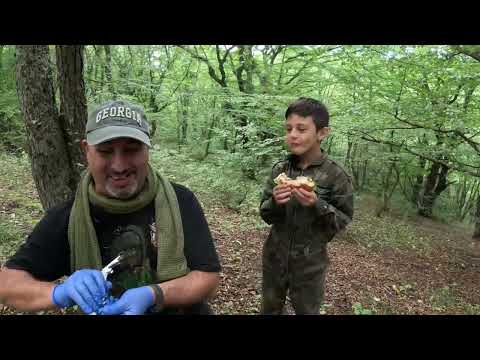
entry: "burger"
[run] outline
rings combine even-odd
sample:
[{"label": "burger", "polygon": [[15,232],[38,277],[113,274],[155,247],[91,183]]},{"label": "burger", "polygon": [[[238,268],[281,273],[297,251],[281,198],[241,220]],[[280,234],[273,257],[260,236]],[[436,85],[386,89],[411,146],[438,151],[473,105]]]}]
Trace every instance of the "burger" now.
[{"label": "burger", "polygon": [[278,185],[283,184],[285,184],[292,187],[298,188],[302,188],[308,191],[312,191],[314,189],[315,185],[315,184],[311,177],[299,176],[295,179],[292,179],[288,177],[285,173],[281,173],[274,179],[274,183]]}]

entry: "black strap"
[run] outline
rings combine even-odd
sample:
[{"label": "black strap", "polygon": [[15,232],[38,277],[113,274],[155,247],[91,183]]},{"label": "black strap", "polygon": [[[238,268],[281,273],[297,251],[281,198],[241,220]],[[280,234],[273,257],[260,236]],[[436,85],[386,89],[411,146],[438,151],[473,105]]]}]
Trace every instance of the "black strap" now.
[{"label": "black strap", "polygon": [[163,291],[159,285],[157,284],[151,284],[150,286],[153,290],[155,294],[155,302],[150,311],[155,312],[159,312],[163,310],[164,306],[164,296]]}]

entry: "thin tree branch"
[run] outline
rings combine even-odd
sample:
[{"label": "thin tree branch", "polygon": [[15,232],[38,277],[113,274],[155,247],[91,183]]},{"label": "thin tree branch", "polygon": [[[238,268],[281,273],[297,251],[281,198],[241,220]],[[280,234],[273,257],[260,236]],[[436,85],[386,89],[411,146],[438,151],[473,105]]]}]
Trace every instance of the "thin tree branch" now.
[{"label": "thin tree branch", "polygon": [[280,45],[276,48],[272,48],[271,50],[270,61],[270,65],[274,65],[273,64],[276,58],[280,53],[283,50],[287,48],[287,46]]},{"label": "thin tree branch", "polygon": [[306,61],[300,69],[284,84],[287,85],[288,85],[301,74],[306,67],[313,61],[313,58],[310,58],[310,59]]},{"label": "thin tree branch", "polygon": [[363,135],[359,137],[363,140],[376,143],[393,146],[399,149],[402,149],[414,156],[442,165],[450,169],[469,174],[475,177],[480,177],[480,171],[474,172],[470,170],[457,166],[456,164],[460,165],[474,169],[480,169],[480,166],[476,166],[456,161],[456,163],[449,163],[435,158],[424,154],[419,153],[408,148],[404,142],[399,144],[391,141],[379,139],[375,138],[369,134],[365,133],[361,131],[357,131]]},{"label": "thin tree branch", "polygon": [[466,49],[465,49],[463,45],[452,45],[451,47],[463,54],[468,56],[478,61],[480,61],[480,47],[478,51],[477,51]]},{"label": "thin tree branch", "polygon": [[430,127],[413,123],[405,119],[400,118],[399,116],[393,113],[386,111],[387,114],[389,114],[393,116],[398,120],[412,126],[417,126],[426,129],[431,130],[438,133],[447,134],[452,134],[462,139],[469,145],[479,154],[480,154],[480,143],[478,143],[474,141],[469,138],[463,133],[457,129],[446,130],[437,128]]},{"label": "thin tree branch", "polygon": [[210,62],[209,61],[204,51],[204,56],[199,55],[196,48],[195,47],[195,52],[193,51],[189,48],[183,45],[177,45],[177,46],[185,51],[190,54],[194,58],[203,62],[207,65],[209,74],[213,80],[223,87],[226,87],[225,79],[223,78],[219,78]]}]

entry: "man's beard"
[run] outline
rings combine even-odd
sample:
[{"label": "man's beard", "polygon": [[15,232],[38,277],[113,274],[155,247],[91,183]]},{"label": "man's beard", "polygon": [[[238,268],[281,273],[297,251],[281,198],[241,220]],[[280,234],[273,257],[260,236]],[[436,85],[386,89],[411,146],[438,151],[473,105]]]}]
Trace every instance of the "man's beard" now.
[{"label": "man's beard", "polygon": [[137,179],[133,179],[131,184],[130,184],[126,187],[121,189],[115,188],[108,182],[106,184],[105,189],[109,197],[119,199],[127,199],[132,197],[136,195],[140,192],[139,185]]}]

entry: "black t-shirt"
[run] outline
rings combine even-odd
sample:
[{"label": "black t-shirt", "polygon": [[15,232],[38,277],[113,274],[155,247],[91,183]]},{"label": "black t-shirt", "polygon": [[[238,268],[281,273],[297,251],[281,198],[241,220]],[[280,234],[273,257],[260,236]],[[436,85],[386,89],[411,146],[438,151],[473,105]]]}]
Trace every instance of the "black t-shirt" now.
[{"label": "black t-shirt", "polygon": [[[72,199],[50,209],[33,230],[26,241],[10,259],[4,264],[9,268],[27,271],[39,280],[48,281],[53,281],[65,275],[71,275],[70,262],[70,250],[67,233],[70,211],[73,203]],[[194,194],[184,186],[172,183],[178,200],[183,227],[184,237],[184,252],[189,269],[210,272],[219,272],[221,268],[208,225],[201,207]],[[141,229],[145,230],[145,236],[151,237],[146,249],[151,268],[156,270],[156,249],[152,246],[154,226],[154,202],[134,214],[114,215],[107,213],[101,209],[91,206],[91,214],[99,242],[103,267],[117,255],[109,251],[112,245],[110,239],[128,226],[137,225]]]}]

